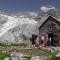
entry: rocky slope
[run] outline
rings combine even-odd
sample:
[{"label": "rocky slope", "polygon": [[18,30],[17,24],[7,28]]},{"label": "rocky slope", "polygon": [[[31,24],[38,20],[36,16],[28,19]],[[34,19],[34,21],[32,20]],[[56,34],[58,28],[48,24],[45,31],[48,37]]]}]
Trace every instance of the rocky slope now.
[{"label": "rocky slope", "polygon": [[[23,16],[20,16],[20,17],[14,16],[13,17],[8,15],[0,14],[0,18],[2,16],[2,18],[4,17],[4,18],[6,18],[6,22],[3,23],[3,24],[1,24],[1,26],[0,26],[0,42],[7,42],[7,43],[9,42],[9,43],[22,42],[23,40],[28,40],[32,36],[32,34],[37,34],[38,31],[38,29],[37,29],[37,21],[34,20],[34,19]],[[3,20],[1,19],[3,21]],[[4,21],[5,21],[5,20]]]}]

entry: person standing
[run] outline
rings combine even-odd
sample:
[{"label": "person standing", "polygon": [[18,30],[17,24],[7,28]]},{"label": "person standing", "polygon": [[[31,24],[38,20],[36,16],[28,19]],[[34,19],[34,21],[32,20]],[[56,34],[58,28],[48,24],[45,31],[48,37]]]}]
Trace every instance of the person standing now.
[{"label": "person standing", "polygon": [[46,45],[47,41],[47,37],[45,36],[40,36],[39,41],[39,46],[40,48],[44,48]]},{"label": "person standing", "polygon": [[32,48],[34,48],[35,47],[37,35],[34,35],[33,33],[32,38],[30,38],[32,44]]}]

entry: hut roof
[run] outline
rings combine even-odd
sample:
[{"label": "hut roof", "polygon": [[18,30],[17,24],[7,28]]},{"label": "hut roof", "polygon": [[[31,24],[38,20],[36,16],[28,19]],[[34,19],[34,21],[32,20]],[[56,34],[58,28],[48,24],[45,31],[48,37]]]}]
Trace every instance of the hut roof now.
[{"label": "hut roof", "polygon": [[[53,19],[52,20],[52,21],[56,21],[56,22],[60,23],[60,19],[55,18],[57,17],[49,16],[46,16],[42,17],[38,22],[38,24],[39,30],[42,26],[43,25],[49,20]],[[50,19],[50,18],[51,18],[52,19]]]}]

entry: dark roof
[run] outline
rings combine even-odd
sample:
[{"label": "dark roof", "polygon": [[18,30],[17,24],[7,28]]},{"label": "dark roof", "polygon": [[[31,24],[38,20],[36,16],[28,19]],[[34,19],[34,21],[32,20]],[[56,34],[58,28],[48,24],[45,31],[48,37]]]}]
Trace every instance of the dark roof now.
[{"label": "dark roof", "polygon": [[60,19],[54,18],[56,17],[48,16],[46,17],[44,17],[40,20],[39,20],[38,24],[39,30],[47,21],[51,20],[57,22],[59,25],[60,23]]}]

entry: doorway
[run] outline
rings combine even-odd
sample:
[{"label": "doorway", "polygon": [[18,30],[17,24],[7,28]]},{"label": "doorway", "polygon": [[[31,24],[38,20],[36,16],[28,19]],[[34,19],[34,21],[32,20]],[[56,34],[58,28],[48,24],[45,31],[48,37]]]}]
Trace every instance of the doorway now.
[{"label": "doorway", "polygon": [[48,36],[48,46],[53,46],[53,33],[49,33]]}]

